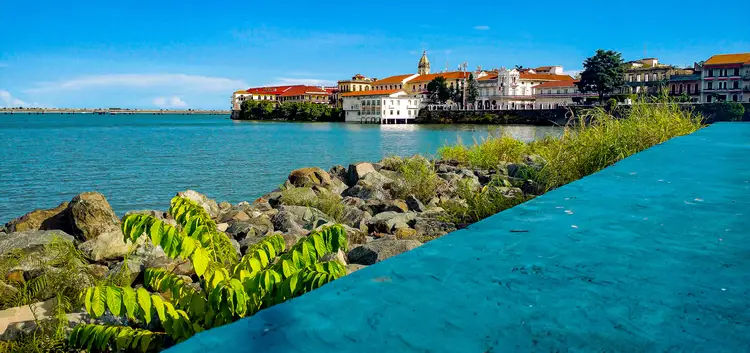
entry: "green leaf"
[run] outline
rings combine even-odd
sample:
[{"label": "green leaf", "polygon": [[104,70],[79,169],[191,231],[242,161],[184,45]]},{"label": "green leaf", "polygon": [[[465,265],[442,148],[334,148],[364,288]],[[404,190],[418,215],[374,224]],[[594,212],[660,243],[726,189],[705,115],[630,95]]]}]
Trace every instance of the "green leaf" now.
[{"label": "green leaf", "polygon": [[140,341],[140,347],[141,351],[145,353],[149,350],[149,346],[153,338],[153,335],[148,333],[142,335]]},{"label": "green leaf", "polygon": [[112,314],[117,317],[119,317],[121,312],[122,304],[123,300],[122,295],[119,288],[112,286],[108,286],[106,289],[106,298],[107,306]]},{"label": "green leaf", "polygon": [[148,325],[151,321],[151,308],[152,306],[150,293],[145,289],[141,287],[137,291],[137,296],[138,302],[144,314],[144,319]]},{"label": "green leaf", "polygon": [[136,297],[136,293],[134,289],[130,287],[123,287],[122,297],[122,301],[125,307],[127,315],[130,319],[135,319],[136,311],[138,307],[138,303]]},{"label": "green leaf", "polygon": [[133,337],[133,329],[129,327],[123,327],[118,333],[116,339],[116,346],[117,350],[123,350],[130,346],[130,342],[132,341]]},{"label": "green leaf", "polygon": [[149,230],[149,234],[154,245],[158,245],[161,244],[163,233],[162,222],[158,221],[152,223],[150,228]]},{"label": "green leaf", "polygon": [[98,286],[93,289],[91,308],[93,311],[93,317],[99,317],[104,314],[105,310],[106,310],[106,306],[105,302],[106,302],[105,292],[104,287]]},{"label": "green leaf", "polygon": [[157,295],[152,295],[151,297],[152,303],[156,311],[161,322],[165,322],[166,318],[165,313],[164,303],[162,299],[162,298]]},{"label": "green leaf", "polygon": [[191,260],[194,267],[195,271],[198,276],[202,276],[205,272],[209,262],[209,256],[206,250],[201,247],[197,247],[193,253]]},{"label": "green leaf", "polygon": [[92,306],[94,288],[93,287],[89,287],[88,289],[87,287],[84,297],[84,304],[86,311],[89,315],[93,315]]}]

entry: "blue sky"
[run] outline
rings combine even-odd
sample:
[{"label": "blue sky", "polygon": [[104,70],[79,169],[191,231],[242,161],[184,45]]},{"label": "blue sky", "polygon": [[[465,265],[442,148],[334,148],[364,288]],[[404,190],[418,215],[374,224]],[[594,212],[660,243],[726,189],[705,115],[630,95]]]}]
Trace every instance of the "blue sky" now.
[{"label": "blue sky", "polygon": [[620,50],[628,61],[644,56],[657,57],[664,63],[683,65],[708,58],[711,54],[750,51],[750,36],[740,28],[746,24],[750,4],[719,7],[696,1],[672,1],[624,6],[624,2],[576,1],[536,1],[532,3],[429,1],[398,2],[306,1],[131,1],[107,2],[88,0],[56,1],[4,0],[0,6],[0,106],[175,108],[228,108],[231,91],[259,85],[298,83],[331,85],[358,72],[374,78],[414,72],[422,49],[427,50],[434,71],[466,61],[472,67],[564,65],[566,71],[579,70],[584,59],[599,48]]}]

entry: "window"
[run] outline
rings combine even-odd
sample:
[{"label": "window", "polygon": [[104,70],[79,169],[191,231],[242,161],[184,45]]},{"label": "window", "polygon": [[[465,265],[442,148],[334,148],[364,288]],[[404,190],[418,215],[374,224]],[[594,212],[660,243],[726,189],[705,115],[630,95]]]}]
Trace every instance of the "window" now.
[{"label": "window", "polygon": [[706,88],[707,90],[711,90],[713,89],[712,84],[712,82],[707,82],[707,86]]},{"label": "window", "polygon": [[568,93],[568,89],[564,89],[564,93],[568,94],[566,93]]},{"label": "window", "polygon": [[648,82],[649,80],[649,74],[647,73],[645,74],[644,75],[644,82]]},{"label": "window", "polygon": [[732,96],[732,101],[736,102],[738,101],[738,97],[736,94]]},{"label": "window", "polygon": [[739,89],[739,81],[734,81],[733,84],[733,89]]},{"label": "window", "polygon": [[709,95],[708,97],[707,95],[707,102],[710,103],[712,102],[712,99],[713,97]]},{"label": "window", "polygon": [[734,70],[734,74],[732,75],[737,76],[739,76],[740,75],[739,70],[739,68],[735,68]]},{"label": "window", "polygon": [[698,93],[699,90],[697,82],[694,86],[694,92],[697,93]]},{"label": "window", "polygon": [[393,110],[390,110],[390,115],[393,115]]},{"label": "window", "polygon": [[639,74],[637,75],[636,76],[636,82],[641,82],[641,75]]},{"label": "window", "polygon": [[558,88],[556,91],[556,94],[560,94],[560,90]]},{"label": "window", "polygon": [[714,76],[713,69],[709,69],[708,72],[708,77],[712,77]]},{"label": "window", "polygon": [[629,75],[628,77],[628,81],[631,82],[633,82],[633,75]]},{"label": "window", "polygon": [[673,84],[671,86],[671,93],[674,95],[676,92],[676,86],[677,85]]},{"label": "window", "polygon": [[682,94],[683,92],[683,86],[684,85],[680,84],[679,89],[679,93]]}]

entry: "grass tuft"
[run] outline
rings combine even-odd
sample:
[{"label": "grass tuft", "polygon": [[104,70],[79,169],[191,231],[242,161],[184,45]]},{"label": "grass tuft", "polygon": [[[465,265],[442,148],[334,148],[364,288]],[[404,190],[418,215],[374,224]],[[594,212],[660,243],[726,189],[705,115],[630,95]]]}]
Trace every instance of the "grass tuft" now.
[{"label": "grass tuft", "polygon": [[428,202],[435,194],[440,181],[432,162],[421,156],[414,156],[402,160],[397,170],[403,178],[393,186],[393,193],[397,198],[404,199],[411,194],[422,202]]}]

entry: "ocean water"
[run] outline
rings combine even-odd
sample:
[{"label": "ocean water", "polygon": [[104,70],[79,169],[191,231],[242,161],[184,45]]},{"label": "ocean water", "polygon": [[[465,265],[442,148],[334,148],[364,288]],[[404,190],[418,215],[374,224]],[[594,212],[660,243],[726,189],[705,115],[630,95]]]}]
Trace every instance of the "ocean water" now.
[{"label": "ocean water", "polygon": [[409,156],[418,153],[433,155],[441,145],[458,141],[470,143],[491,133],[506,133],[527,141],[550,135],[560,135],[561,129],[556,127],[457,125],[370,125],[326,123],[241,122],[229,120],[228,116],[206,115],[128,115],[54,114],[36,115],[17,114],[0,116],[0,224],[38,208],[51,208],[81,192],[96,191],[104,194],[119,216],[129,210],[152,209],[166,210],[174,193],[187,189],[195,189],[219,201],[251,201],[281,185],[290,171],[300,167],[317,166],[327,170],[335,164],[347,165],[358,161],[377,161],[389,155]]}]

